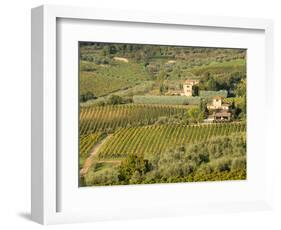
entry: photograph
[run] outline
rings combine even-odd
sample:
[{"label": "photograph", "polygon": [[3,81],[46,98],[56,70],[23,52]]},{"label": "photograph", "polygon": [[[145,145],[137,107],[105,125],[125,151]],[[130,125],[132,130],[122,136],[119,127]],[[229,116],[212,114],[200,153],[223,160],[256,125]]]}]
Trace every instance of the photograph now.
[{"label": "photograph", "polygon": [[90,41],[78,41],[79,54],[78,58],[79,66],[78,76],[79,80],[79,106],[78,111],[79,122],[78,147],[79,187],[172,183],[247,180],[247,136],[246,132],[247,122],[247,49],[227,47],[206,47],[152,44],[109,43]]}]

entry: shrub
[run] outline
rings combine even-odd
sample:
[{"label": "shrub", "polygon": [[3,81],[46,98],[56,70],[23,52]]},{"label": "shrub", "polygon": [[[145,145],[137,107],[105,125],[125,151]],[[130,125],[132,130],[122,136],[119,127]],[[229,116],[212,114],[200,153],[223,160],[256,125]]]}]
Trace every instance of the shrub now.
[{"label": "shrub", "polygon": [[84,182],[86,186],[89,185],[111,185],[118,184],[119,180],[118,179],[118,172],[115,168],[100,170],[101,171],[96,171],[96,168],[91,167],[91,168],[85,176],[84,178]]},{"label": "shrub", "polygon": [[108,104],[112,105],[123,104],[123,98],[119,96],[115,95],[111,95],[113,96],[110,96],[108,100]]},{"label": "shrub", "polygon": [[[148,160],[145,160],[143,156],[144,155],[139,155],[131,154],[133,155],[128,155],[126,159],[122,162],[120,167],[119,169],[119,173],[118,177],[120,181],[127,183],[132,179],[132,181],[140,180],[140,176],[144,174],[149,171],[149,167]],[[137,170],[138,172],[138,173],[136,172]],[[138,174],[139,172],[139,176]]]},{"label": "shrub", "polygon": [[244,157],[238,157],[240,158],[235,158],[232,160],[231,169],[231,170],[236,171],[241,170],[245,170],[246,168],[246,158]]},{"label": "shrub", "polygon": [[81,95],[80,96],[80,102],[85,102],[92,99],[96,99],[97,98],[93,93],[89,92],[86,93]]}]

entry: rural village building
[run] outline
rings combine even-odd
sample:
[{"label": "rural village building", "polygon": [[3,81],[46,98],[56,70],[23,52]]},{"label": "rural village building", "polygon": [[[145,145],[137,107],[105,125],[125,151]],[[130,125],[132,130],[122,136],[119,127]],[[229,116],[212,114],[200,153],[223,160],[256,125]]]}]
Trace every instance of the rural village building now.
[{"label": "rural village building", "polygon": [[227,111],[224,111],[220,112],[215,112],[213,115],[214,121],[230,121],[231,117],[231,113]]},{"label": "rural village building", "polygon": [[213,96],[212,104],[211,104],[206,107],[210,110],[219,109],[225,110],[229,110],[229,104],[227,103],[223,103],[223,98],[219,96],[215,96],[214,98]]},{"label": "rural village building", "polygon": [[193,90],[193,86],[199,83],[199,80],[186,80],[183,85],[183,87],[184,93],[183,91],[182,96],[192,96]]},{"label": "rural village building", "polygon": [[207,119],[205,119],[205,121],[206,123],[224,121],[229,121],[231,120],[231,116],[232,114],[229,108],[231,106],[227,103],[223,103],[223,98],[218,96],[217,96],[213,98],[212,103],[213,104],[208,104],[207,107],[209,111],[214,112],[210,115],[209,115]]}]

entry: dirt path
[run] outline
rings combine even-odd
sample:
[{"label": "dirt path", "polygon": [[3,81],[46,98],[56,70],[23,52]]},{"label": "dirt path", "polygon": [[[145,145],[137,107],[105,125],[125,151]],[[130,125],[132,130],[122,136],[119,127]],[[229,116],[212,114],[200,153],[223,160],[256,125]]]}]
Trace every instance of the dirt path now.
[{"label": "dirt path", "polygon": [[126,58],[122,57],[113,57],[113,60],[118,61],[119,61],[127,63],[130,61]]},{"label": "dirt path", "polygon": [[101,141],[101,142],[94,146],[94,147],[89,157],[86,159],[82,168],[80,171],[80,176],[82,177],[87,174],[88,171],[92,164],[93,157],[97,154],[99,150],[102,146],[107,141],[111,138],[112,134],[110,134],[105,138]]}]

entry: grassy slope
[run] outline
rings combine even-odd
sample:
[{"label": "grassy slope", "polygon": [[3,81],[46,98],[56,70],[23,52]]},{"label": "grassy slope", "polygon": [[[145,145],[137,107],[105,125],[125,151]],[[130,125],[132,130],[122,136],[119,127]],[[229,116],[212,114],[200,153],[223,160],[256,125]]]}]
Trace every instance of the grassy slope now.
[{"label": "grassy slope", "polygon": [[198,67],[191,68],[189,71],[198,76],[199,76],[207,72],[208,72],[211,74],[225,74],[235,72],[245,72],[246,70],[246,60],[244,59],[239,59],[230,61],[226,62],[212,62],[206,65],[205,65]]},{"label": "grassy slope", "polygon": [[[84,67],[85,61],[81,61],[80,84],[80,94],[84,94],[88,92],[92,92],[95,96],[103,96],[116,91],[121,90],[132,87],[140,83],[149,79],[149,77],[143,66],[139,64],[133,63],[122,63],[116,62],[115,64],[107,65],[96,65],[92,63],[94,71],[85,71]],[[88,62],[87,65],[91,65]]]},{"label": "grassy slope", "polygon": [[[185,53],[183,59],[180,53],[173,58],[167,54],[169,56],[157,56],[157,55],[149,60],[149,64],[158,66],[158,70],[165,70],[166,74],[166,79],[171,80],[176,80],[190,78],[198,78],[202,77],[204,73],[208,72],[217,76],[228,76],[234,72],[240,72],[244,73],[246,70],[246,62],[245,53],[237,50],[229,49],[210,49],[204,52],[194,50],[190,52],[188,47],[183,47],[182,50]],[[81,95],[90,92],[99,97],[113,93],[117,93],[121,90],[131,88],[148,80],[157,79],[158,74],[151,76],[145,68],[143,61],[136,62],[131,58],[129,56],[129,63],[120,62],[112,60],[112,56],[107,56],[111,63],[106,65],[81,60],[80,65],[81,74],[80,87]],[[81,54],[96,57],[101,57],[101,50],[95,50],[94,47],[88,46],[81,49]],[[156,94],[152,92],[159,90],[159,86],[155,80],[155,89],[152,89],[151,93]],[[173,64],[168,62],[174,60]]]}]

